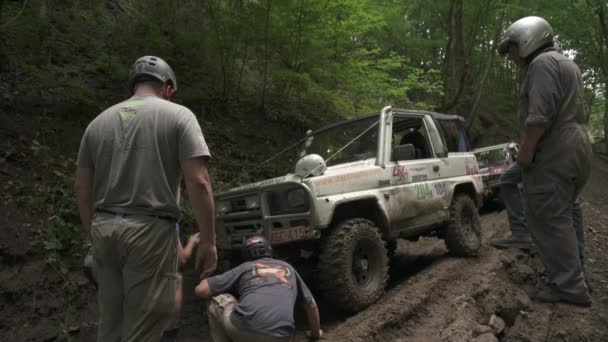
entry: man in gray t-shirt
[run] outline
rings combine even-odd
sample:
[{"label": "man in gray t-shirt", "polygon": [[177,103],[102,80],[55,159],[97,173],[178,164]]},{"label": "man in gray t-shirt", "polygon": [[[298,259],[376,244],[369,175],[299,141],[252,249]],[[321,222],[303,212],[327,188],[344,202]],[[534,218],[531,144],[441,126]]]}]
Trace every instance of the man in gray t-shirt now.
[{"label": "man in gray t-shirt", "polygon": [[206,163],[210,155],[200,127],[193,113],[185,107],[169,102],[177,88],[176,78],[170,66],[159,57],[145,56],[137,60],[130,69],[129,84],[133,97],[107,109],[94,119],[86,129],[80,144],[75,187],[80,215],[85,234],[92,240],[99,293],[99,311],[98,341],[159,341],[162,330],[174,306],[177,275],[177,247],[175,224],[179,218],[180,181],[183,174],[191,205],[200,230],[200,242],[197,252],[197,269],[203,264],[203,277],[215,270],[216,259],[213,195]]},{"label": "man in gray t-shirt", "polygon": [[[263,237],[255,236],[244,241],[243,256],[246,262],[227,272],[201,281],[195,290],[196,295],[205,298],[212,298],[208,312],[211,335],[215,342],[232,340],[236,342],[245,341],[289,341],[295,329],[294,310],[296,303],[301,303],[306,313],[310,328],[311,338],[322,338],[323,332],[320,328],[318,311],[313,296],[295,269],[284,261],[272,259],[270,243]],[[239,296],[238,302],[233,295]]]}]

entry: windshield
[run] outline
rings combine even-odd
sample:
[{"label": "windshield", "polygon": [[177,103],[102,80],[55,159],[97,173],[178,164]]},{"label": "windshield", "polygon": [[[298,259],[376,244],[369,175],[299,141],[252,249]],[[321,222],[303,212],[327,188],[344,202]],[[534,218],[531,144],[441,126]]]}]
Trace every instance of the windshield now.
[{"label": "windshield", "polygon": [[[311,154],[317,154],[323,157],[326,161],[327,166],[371,158],[375,157],[377,152],[378,135],[378,116],[368,118],[349,122],[337,126],[322,130],[308,137],[305,141],[300,156]],[[350,143],[346,148],[345,146]]]},{"label": "windshield", "polygon": [[478,162],[478,166],[481,168],[494,164],[501,163],[505,162],[507,158],[506,153],[506,148],[497,149],[481,152],[475,153]]}]

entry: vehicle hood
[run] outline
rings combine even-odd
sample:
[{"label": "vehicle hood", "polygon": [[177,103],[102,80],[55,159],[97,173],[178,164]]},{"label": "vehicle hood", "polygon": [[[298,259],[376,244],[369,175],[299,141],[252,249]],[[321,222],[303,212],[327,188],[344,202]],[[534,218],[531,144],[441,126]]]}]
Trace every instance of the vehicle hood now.
[{"label": "vehicle hood", "polygon": [[216,197],[222,197],[244,192],[253,192],[279,184],[284,183],[291,183],[295,182],[300,183],[305,183],[311,187],[314,187],[314,179],[321,179],[340,174],[346,174],[371,166],[375,164],[375,159],[372,158],[367,160],[363,160],[340,164],[328,167],[324,174],[316,177],[309,177],[302,181],[302,178],[292,173],[282,176],[248,184],[241,186],[216,194]]}]

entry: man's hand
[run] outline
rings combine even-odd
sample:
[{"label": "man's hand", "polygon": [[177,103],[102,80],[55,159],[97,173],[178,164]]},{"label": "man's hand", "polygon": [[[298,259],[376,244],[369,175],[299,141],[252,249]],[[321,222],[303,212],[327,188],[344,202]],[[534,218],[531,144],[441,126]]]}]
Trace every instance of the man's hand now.
[{"label": "man's hand", "polygon": [[207,299],[212,297],[212,293],[210,288],[209,287],[207,279],[203,279],[195,288],[195,295],[201,298],[206,299]]},{"label": "man's hand", "polygon": [[320,329],[315,333],[314,333],[311,331],[307,331],[307,338],[310,339],[315,340],[322,339],[324,334],[323,330],[321,329]]},{"label": "man's hand", "polygon": [[537,145],[541,138],[544,134],[546,128],[533,126],[528,128],[526,133],[523,137],[517,157],[518,162],[522,168],[526,168],[530,166],[533,160],[537,149]]},{"label": "man's hand", "polygon": [[201,279],[210,276],[215,269],[217,262],[217,253],[215,245],[216,238],[215,233],[215,214],[213,193],[207,169],[205,158],[201,157],[186,159],[181,162],[182,169],[190,203],[199,228],[200,236],[200,242],[197,250],[195,263],[197,271],[201,272]]},{"label": "man's hand", "polygon": [[304,304],[304,308],[308,322],[308,325],[310,329],[309,334],[309,338],[315,339],[319,339],[323,337],[323,332],[320,325],[320,321],[318,309],[315,301],[313,297],[308,303]]},{"label": "man's hand", "polygon": [[83,226],[84,234],[86,239],[91,240],[91,230],[93,213],[92,206],[92,193],[94,170],[86,168],[78,168],[76,173],[75,182],[75,191],[77,199],[77,203],[79,211],[79,215]]},{"label": "man's hand", "polygon": [[188,240],[188,243],[192,243],[194,245],[198,245],[200,242],[200,233],[196,233],[196,234],[191,235]]},{"label": "man's hand", "polygon": [[210,276],[215,270],[217,266],[217,250],[215,244],[207,241],[199,244],[197,249],[195,267],[196,271],[200,272],[200,279],[204,279]]},{"label": "man's hand", "polygon": [[517,161],[523,168],[527,168],[532,163],[534,156],[534,151],[530,151],[528,148],[527,150],[521,149],[517,155]]}]

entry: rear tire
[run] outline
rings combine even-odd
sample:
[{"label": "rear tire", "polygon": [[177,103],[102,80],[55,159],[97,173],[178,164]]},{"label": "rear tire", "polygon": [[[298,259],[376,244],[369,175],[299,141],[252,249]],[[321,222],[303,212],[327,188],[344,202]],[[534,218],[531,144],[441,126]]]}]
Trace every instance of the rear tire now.
[{"label": "rear tire", "polygon": [[450,253],[456,256],[462,256],[466,257],[477,256],[481,245],[481,226],[478,211],[473,201],[468,195],[460,194],[455,197],[450,207],[449,222],[445,237],[445,243]]},{"label": "rear tire", "polygon": [[350,219],[338,225],[324,241],[318,265],[321,290],[325,298],[346,312],[359,312],[378,300],[384,292],[388,278],[388,259],[384,241],[378,228],[373,222],[365,219]]}]

